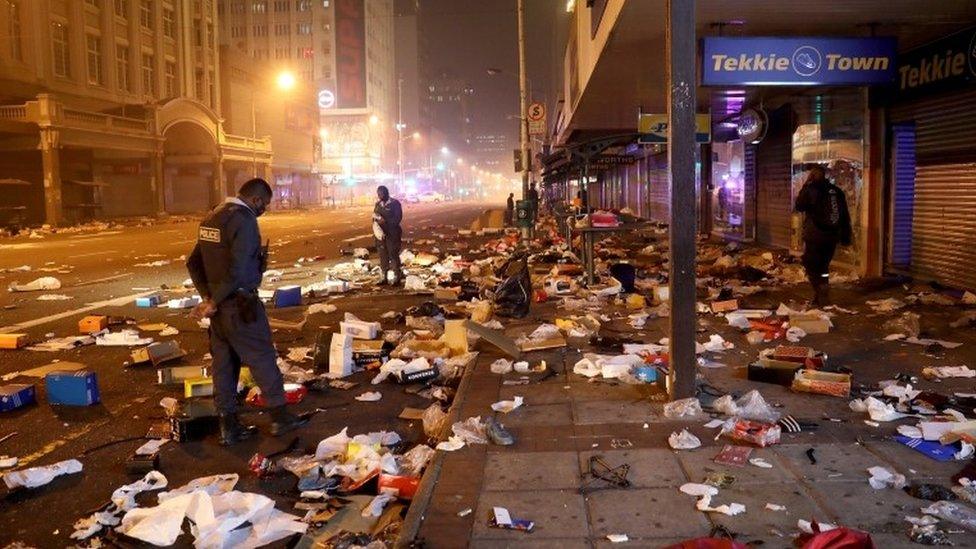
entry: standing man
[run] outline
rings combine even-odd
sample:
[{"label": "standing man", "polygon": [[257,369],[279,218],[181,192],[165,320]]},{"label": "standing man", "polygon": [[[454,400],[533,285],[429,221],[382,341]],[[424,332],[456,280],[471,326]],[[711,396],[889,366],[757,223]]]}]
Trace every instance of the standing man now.
[{"label": "standing man", "polygon": [[512,226],[514,221],[514,207],[515,209],[514,193],[510,193],[507,199],[506,218],[506,226]]},{"label": "standing man", "polygon": [[813,298],[812,303],[816,306],[829,305],[829,267],[838,244],[849,246],[852,240],[851,222],[845,194],[840,188],[827,180],[825,169],[817,164],[811,169],[806,183],[797,196],[795,207],[796,212],[805,214],[803,229],[803,238],[805,246],[802,261],[813,290]]},{"label": "standing man", "polygon": [[390,193],[386,186],[378,186],[377,191],[378,200],[374,206],[373,223],[373,231],[380,260],[380,265],[384,278],[377,284],[382,285],[388,284],[388,271],[392,270],[394,274],[393,285],[399,285],[403,278],[401,269],[400,260],[402,233],[401,225],[402,219],[402,208],[400,202],[390,197]]},{"label": "standing man", "polygon": [[267,262],[267,247],[262,247],[257,218],[264,213],[272,199],[272,189],[264,179],[255,178],[244,183],[236,197],[228,198],[201,222],[198,233],[198,240],[186,263],[193,283],[203,300],[191,313],[192,318],[211,318],[209,331],[212,359],[215,402],[220,416],[220,444],[230,445],[254,435],[255,426],[241,424],[237,415],[237,391],[241,365],[247,364],[270,409],[272,418],[271,433],[276,437],[308,422],[286,411],[282,375],[277,366],[277,358],[265,309],[257,294]]},{"label": "standing man", "polygon": [[535,183],[531,183],[529,188],[528,193],[526,198],[534,201],[538,204],[539,196],[538,192]]}]

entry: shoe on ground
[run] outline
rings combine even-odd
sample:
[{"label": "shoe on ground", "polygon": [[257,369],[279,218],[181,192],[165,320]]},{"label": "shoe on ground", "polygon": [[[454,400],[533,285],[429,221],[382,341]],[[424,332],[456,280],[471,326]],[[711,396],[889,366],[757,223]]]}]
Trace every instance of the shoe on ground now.
[{"label": "shoe on ground", "polygon": [[308,418],[295,415],[287,411],[284,406],[272,409],[272,423],[270,429],[272,436],[279,436],[308,424]]},{"label": "shoe on ground", "polygon": [[237,414],[226,414],[220,416],[220,432],[219,443],[224,446],[229,446],[252,437],[258,432],[256,426],[242,424],[239,420]]},{"label": "shoe on ground", "polygon": [[502,446],[506,446],[513,445],[515,442],[514,436],[505,429],[503,425],[490,416],[486,421],[486,430],[489,440],[494,444]]}]

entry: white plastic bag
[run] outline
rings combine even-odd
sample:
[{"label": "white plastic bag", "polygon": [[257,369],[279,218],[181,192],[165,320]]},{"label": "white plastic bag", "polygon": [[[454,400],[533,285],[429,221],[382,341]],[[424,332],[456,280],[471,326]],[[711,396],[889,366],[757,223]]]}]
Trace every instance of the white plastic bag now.
[{"label": "white plastic bag", "polygon": [[687,398],[667,403],[664,408],[664,413],[665,417],[670,419],[685,418],[693,418],[702,414],[701,404],[697,398]]}]

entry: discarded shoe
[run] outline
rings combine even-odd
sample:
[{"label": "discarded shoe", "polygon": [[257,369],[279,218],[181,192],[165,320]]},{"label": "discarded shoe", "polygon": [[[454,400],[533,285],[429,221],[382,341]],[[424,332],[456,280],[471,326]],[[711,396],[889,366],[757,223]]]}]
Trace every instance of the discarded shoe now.
[{"label": "discarded shoe", "polygon": [[229,446],[241,441],[249,438],[258,432],[256,426],[242,424],[239,420],[237,414],[226,414],[220,416],[220,434],[219,443],[224,446]]},{"label": "discarded shoe", "polygon": [[489,417],[486,421],[486,431],[490,441],[494,444],[504,446],[512,445],[516,442],[512,434],[505,429],[503,425],[493,418]]},{"label": "discarded shoe", "polygon": [[309,422],[308,418],[299,416],[292,414],[286,410],[285,406],[275,407],[271,412],[272,418],[272,422],[270,430],[273,436],[278,436],[303,426]]}]

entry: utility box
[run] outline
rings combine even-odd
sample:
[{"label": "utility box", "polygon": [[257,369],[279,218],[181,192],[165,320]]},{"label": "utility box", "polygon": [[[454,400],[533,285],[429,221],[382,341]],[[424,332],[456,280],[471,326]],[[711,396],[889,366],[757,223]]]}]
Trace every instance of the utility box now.
[{"label": "utility box", "polygon": [[537,205],[535,200],[518,200],[516,203],[516,223],[518,227],[527,228],[534,227],[537,210]]}]

